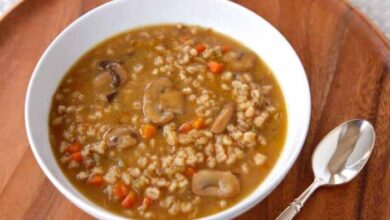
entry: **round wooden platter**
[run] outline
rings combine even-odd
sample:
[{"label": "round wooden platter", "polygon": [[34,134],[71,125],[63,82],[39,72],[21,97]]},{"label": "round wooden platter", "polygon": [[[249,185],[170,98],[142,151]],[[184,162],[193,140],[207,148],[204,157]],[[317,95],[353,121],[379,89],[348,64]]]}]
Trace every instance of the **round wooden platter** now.
[{"label": "round wooden platter", "polygon": [[[321,189],[307,202],[297,219],[390,219],[390,174],[389,170],[390,152],[390,44],[378,30],[360,13],[343,1],[337,0],[274,0],[270,1],[248,0],[240,0],[236,2],[259,14],[279,29],[296,50],[302,61],[306,70],[310,84],[312,97],[312,114],[309,134],[299,158],[283,182],[262,202],[237,219],[273,219],[314,180],[311,170],[311,155],[316,145],[327,132],[343,121],[354,118],[366,118],[374,124],[377,134],[375,149],[367,166],[359,176],[351,182],[343,186]],[[100,0],[30,0],[24,2],[0,22],[0,119],[1,123],[0,130],[0,219],[89,219],[90,217],[72,204],[56,190],[39,168],[29,147],[25,132],[23,112],[26,88],[34,66],[49,43],[69,24],[87,11],[105,2]]]}]

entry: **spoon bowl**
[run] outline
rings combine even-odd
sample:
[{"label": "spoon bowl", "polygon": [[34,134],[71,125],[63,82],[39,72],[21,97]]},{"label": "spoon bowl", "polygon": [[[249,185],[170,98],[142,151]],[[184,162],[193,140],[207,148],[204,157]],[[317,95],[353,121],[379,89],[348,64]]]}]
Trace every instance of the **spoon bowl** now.
[{"label": "spoon bowl", "polygon": [[316,179],[320,179],[325,185],[337,185],[349,182],[363,169],[369,158],[374,147],[375,133],[373,126],[367,121],[363,120],[352,120],[343,123],[328,133],[318,145],[313,154],[312,159],[312,166]]},{"label": "spoon bowl", "polygon": [[305,202],[318,187],[326,185],[329,186],[343,184],[352,180],[363,169],[369,158],[373,149],[375,140],[375,132],[373,127],[368,121],[364,120],[354,119],[343,123],[327,134],[318,145],[315,150],[312,157],[312,166],[315,177],[314,182],[277,217],[276,220],[290,220],[298,213],[303,206]]}]

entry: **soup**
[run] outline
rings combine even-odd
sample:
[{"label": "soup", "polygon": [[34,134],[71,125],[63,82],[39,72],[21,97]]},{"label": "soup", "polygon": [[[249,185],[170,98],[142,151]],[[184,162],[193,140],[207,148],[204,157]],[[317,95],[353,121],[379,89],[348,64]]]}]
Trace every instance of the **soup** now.
[{"label": "soup", "polygon": [[78,60],[65,76],[54,95],[50,113],[50,141],[57,160],[64,173],[72,184],[91,201],[110,211],[126,217],[160,219],[191,219],[209,215],[222,211],[242,200],[259,186],[275,164],[285,142],[287,117],[283,95],[272,73],[258,56],[239,43],[210,29],[195,26],[173,25],[161,25],[138,28],[108,39],[91,50]]}]

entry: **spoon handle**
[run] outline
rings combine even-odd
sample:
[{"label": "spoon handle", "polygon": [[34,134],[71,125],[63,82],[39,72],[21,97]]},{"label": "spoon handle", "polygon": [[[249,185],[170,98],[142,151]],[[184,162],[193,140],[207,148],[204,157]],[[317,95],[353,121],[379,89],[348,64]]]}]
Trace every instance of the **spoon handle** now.
[{"label": "spoon handle", "polygon": [[290,220],[294,218],[294,217],[300,210],[303,206],[305,202],[311,195],[316,189],[322,185],[322,181],[319,179],[315,179],[313,183],[297,198],[275,219],[278,220]]}]

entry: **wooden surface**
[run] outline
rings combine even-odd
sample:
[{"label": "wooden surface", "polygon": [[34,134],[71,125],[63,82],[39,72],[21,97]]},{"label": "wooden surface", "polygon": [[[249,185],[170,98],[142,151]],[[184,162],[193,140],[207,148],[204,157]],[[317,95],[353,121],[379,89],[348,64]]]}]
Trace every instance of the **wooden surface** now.
[{"label": "wooden surface", "polygon": [[[238,0],[237,2],[261,15],[279,29],[296,50],[302,61],[307,72],[312,94],[312,115],[309,133],[302,153],[284,181],[261,203],[238,219],[273,219],[297,196],[308,186],[313,179],[310,160],[313,149],[322,137],[335,126],[344,121],[353,118],[367,118],[374,124],[377,133],[376,146],[367,166],[361,174],[349,184],[338,187],[320,189],[307,203],[297,219],[390,219],[390,174],[389,170],[390,150],[390,45],[384,38],[364,17],[341,0]],[[38,166],[29,147],[25,132],[23,111],[26,88],[32,71],[38,59],[53,38],[80,15],[104,2],[96,0],[29,0],[19,6],[0,23],[0,157],[0,219],[89,219],[90,217],[77,208],[62,196],[47,179]]]}]

